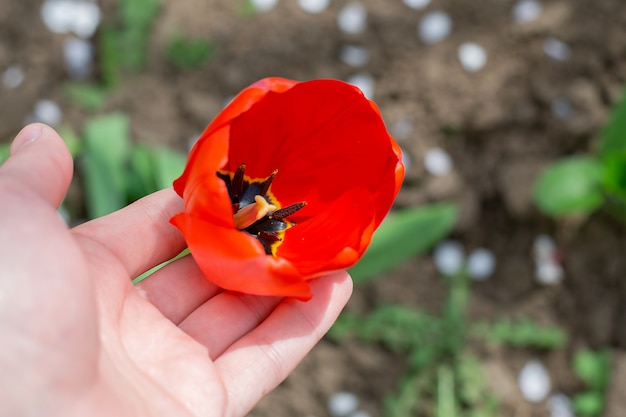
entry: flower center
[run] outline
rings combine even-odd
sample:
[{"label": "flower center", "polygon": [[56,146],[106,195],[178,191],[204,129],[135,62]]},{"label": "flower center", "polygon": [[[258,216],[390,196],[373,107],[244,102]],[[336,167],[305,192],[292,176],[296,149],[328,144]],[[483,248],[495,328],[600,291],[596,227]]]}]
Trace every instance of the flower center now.
[{"label": "flower center", "polygon": [[234,215],[235,226],[240,230],[243,230],[247,228],[270,213],[276,211],[276,206],[268,203],[266,199],[259,195],[255,195],[255,202],[240,209]]},{"label": "flower center", "polygon": [[235,172],[220,171],[216,174],[225,182],[230,196],[235,224],[237,228],[255,237],[263,246],[267,254],[275,254],[277,248],[282,241],[285,230],[296,225],[294,221],[286,219],[303,208],[307,203],[303,201],[282,208],[270,191],[271,184],[278,171],[276,170],[265,179],[251,179],[245,175],[245,164],[241,164]]}]

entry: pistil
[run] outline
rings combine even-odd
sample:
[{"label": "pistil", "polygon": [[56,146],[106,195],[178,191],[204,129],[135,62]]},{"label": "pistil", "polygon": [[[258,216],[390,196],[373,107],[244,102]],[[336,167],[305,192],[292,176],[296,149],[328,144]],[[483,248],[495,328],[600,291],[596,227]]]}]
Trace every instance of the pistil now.
[{"label": "pistil", "polygon": [[235,227],[240,230],[243,230],[255,223],[257,221],[263,218],[269,214],[277,210],[276,206],[267,202],[265,198],[257,194],[254,198],[255,202],[244,207],[237,211],[234,215]]}]

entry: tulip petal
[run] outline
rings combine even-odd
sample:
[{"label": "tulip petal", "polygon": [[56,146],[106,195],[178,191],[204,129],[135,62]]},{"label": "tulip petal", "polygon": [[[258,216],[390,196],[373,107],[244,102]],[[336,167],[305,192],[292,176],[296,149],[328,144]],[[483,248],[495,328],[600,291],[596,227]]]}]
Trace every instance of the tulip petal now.
[{"label": "tulip petal", "polygon": [[277,255],[284,258],[298,260],[294,264],[300,273],[305,276],[328,270],[346,268],[354,264],[362,254],[369,243],[374,229],[374,204],[368,191],[362,188],[355,188],[348,191],[315,215],[314,219],[306,219],[301,222],[296,218],[297,225],[287,230],[284,240],[277,250]]},{"label": "tulip petal", "polygon": [[310,288],[292,264],[287,260],[266,255],[261,245],[251,236],[232,228],[224,227],[193,216],[187,213],[180,213],[172,218],[171,222],[184,234],[192,256],[206,277],[212,282],[225,289],[251,294],[261,295],[290,296],[304,301],[311,298]]}]

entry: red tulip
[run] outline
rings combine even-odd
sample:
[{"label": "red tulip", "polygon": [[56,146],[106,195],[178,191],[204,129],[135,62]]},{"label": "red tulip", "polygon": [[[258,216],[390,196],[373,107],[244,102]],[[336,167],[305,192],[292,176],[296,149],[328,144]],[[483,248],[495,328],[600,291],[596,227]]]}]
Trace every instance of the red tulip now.
[{"label": "red tulip", "polygon": [[183,234],[193,257],[208,279],[222,288],[251,294],[285,296],[307,300],[312,296],[307,280],[324,272],[346,268],[357,262],[370,242],[373,233],[387,213],[400,187],[404,173],[399,147],[387,132],[377,106],[353,86],[337,80],[315,80],[302,83],[279,78],[269,78],[260,81],[242,91],[205,130],[191,151],[184,173],[174,183],[174,189],[185,201],[185,210],[170,220]]}]

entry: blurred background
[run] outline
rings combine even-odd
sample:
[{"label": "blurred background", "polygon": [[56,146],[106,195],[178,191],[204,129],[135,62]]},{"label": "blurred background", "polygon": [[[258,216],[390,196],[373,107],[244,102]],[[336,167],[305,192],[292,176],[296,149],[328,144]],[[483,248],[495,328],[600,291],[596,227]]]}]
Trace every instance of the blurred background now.
[{"label": "blurred background", "polygon": [[[262,77],[279,76],[295,79],[334,78],[353,83],[378,104],[389,130],[404,150],[407,175],[395,205],[396,220],[385,227],[372,275],[355,268],[355,294],[339,322],[293,374],[250,413],[253,417],[502,416],[626,416],[626,243],[623,218],[626,178],[626,106],[619,107],[626,70],[626,8],[621,0],[454,0],[6,0],[0,3],[0,161],[7,156],[9,140],[29,121],[43,121],[58,129],[76,158],[76,177],[61,211],[70,225],[105,214],[157,189],[167,187],[183,168],[186,153],[201,131],[238,91]],[[399,258],[392,255],[400,247],[408,248]]]}]

